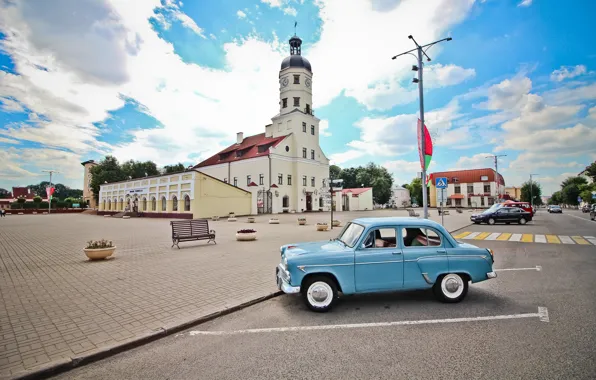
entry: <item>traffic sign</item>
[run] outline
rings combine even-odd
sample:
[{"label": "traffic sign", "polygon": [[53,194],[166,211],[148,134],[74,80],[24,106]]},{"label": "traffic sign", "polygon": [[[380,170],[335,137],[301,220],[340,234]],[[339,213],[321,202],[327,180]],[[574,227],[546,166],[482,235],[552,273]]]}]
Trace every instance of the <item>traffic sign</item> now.
[{"label": "traffic sign", "polygon": [[436,188],[440,189],[444,189],[447,188],[447,178],[445,177],[440,177],[436,178]]},{"label": "traffic sign", "polygon": [[582,200],[582,199],[579,195],[577,198],[578,203],[579,202],[583,201]]},{"label": "traffic sign", "polygon": [[437,202],[438,204],[446,202],[446,193],[444,188],[437,188]]}]

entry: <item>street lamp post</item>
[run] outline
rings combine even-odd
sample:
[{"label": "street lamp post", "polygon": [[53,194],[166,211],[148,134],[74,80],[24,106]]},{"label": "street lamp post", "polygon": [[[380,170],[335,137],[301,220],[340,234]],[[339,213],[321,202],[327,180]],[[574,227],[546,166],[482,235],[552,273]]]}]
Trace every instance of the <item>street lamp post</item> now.
[{"label": "street lamp post", "polygon": [[[423,82],[423,54],[427,59],[427,61],[431,61],[430,57],[427,55],[426,50],[437,43],[445,41],[451,41],[452,37],[445,38],[422,46],[418,44],[412,35],[407,36],[415,43],[416,48],[396,55],[392,57],[393,60],[402,55],[409,54],[413,55],[418,60],[418,66],[413,66],[412,71],[418,71],[418,78],[414,78],[413,82],[418,84],[419,89],[420,125],[420,134],[421,138],[420,145],[420,154],[424,155],[425,149],[424,126],[425,121],[424,116]],[[426,186],[426,167],[425,163],[422,163],[422,176],[423,198],[423,202],[424,218],[428,218],[428,196]],[[417,56],[411,53],[415,51],[417,52]]]},{"label": "street lamp post", "polygon": [[495,181],[496,187],[497,203],[499,199],[499,197],[498,199],[500,193],[499,192],[499,182],[498,163],[498,158],[508,156],[504,154],[502,155],[490,155],[485,157],[488,158],[492,158],[494,159],[495,169]]},{"label": "street lamp post", "polygon": [[532,211],[533,209],[533,186],[532,177],[537,175],[539,174],[533,173],[531,174],[530,175],[530,184],[529,182],[530,190],[530,204]]},{"label": "street lamp post", "polygon": [[[58,171],[54,170],[42,170],[42,172],[46,172],[49,173],[50,177],[49,186],[50,190],[52,187],[52,177],[53,173],[59,173]],[[52,196],[48,193],[47,192],[48,200],[48,214],[52,213],[51,212],[51,201],[50,196]]]}]

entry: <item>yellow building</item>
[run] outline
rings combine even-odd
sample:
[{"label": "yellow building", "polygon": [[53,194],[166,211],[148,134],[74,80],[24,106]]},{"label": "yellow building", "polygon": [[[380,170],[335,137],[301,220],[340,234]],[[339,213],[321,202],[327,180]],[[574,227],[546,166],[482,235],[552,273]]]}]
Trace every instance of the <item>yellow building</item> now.
[{"label": "yellow building", "polygon": [[512,198],[519,200],[521,200],[521,187],[506,187],[504,190],[505,194],[507,194]]},{"label": "yellow building", "polygon": [[115,212],[135,211],[148,216],[155,216],[172,217],[178,214],[184,214],[188,218],[206,218],[214,216],[223,216],[233,213],[237,215],[248,215],[252,214],[253,197],[251,193],[226,183],[196,170],[191,170],[183,172],[174,173],[100,185],[99,204],[98,211]]}]

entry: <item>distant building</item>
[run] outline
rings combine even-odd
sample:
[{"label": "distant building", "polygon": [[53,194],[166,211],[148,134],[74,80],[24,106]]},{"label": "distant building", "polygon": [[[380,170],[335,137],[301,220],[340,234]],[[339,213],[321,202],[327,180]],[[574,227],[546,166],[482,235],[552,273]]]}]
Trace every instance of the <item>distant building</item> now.
[{"label": "distant building", "polygon": [[[32,202],[36,194],[33,193],[30,188],[26,187],[12,187],[12,192],[8,194],[8,197],[0,199],[0,209],[9,209],[12,202],[16,202],[18,198],[25,198],[27,202]],[[47,202],[47,197],[41,197],[43,202]]]},{"label": "distant building", "polygon": [[411,196],[409,190],[401,186],[397,185],[392,190],[392,195],[391,200],[392,206],[399,208],[402,207],[407,207],[411,206]]},{"label": "distant building", "polygon": [[501,175],[496,173],[494,169],[486,168],[482,169],[461,170],[440,172],[430,174],[430,190],[429,203],[431,207],[437,207],[438,204],[437,199],[440,195],[437,188],[435,186],[436,178],[442,177],[446,177],[448,186],[444,193],[445,202],[444,205],[448,207],[485,207],[490,206],[497,202],[501,197],[505,190],[505,181]]},{"label": "distant building", "polygon": [[344,189],[341,191],[342,199],[342,211],[358,211],[373,210],[373,188],[354,188],[352,189]]},{"label": "distant building", "polygon": [[521,199],[521,187],[517,187],[513,186],[514,187],[505,187],[504,190],[504,194],[510,195],[508,196],[512,199],[514,199],[520,201]]},{"label": "distant building", "polygon": [[97,165],[93,160],[89,160],[81,163],[84,167],[84,173],[83,196],[83,201],[91,208],[95,209],[97,206],[94,195],[93,191],[91,188],[91,182],[92,176],[90,171],[92,167]]}]

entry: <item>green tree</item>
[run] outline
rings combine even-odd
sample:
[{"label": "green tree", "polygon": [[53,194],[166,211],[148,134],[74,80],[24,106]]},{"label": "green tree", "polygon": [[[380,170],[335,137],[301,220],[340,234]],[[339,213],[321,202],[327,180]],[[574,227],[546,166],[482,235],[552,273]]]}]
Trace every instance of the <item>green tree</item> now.
[{"label": "green tree", "polygon": [[573,205],[579,205],[578,198],[582,191],[581,189],[582,185],[587,185],[587,180],[583,177],[578,176],[574,177],[569,177],[561,183],[561,190],[562,202],[566,204]]},{"label": "green tree", "polygon": [[593,163],[586,167],[586,175],[591,178],[593,182],[596,182],[596,161],[593,162]]},{"label": "green tree", "polygon": [[359,186],[361,185],[357,184],[357,179],[356,179],[358,172],[360,168],[362,167],[358,168],[351,167],[351,168],[342,169],[340,174],[340,178],[344,180],[343,185],[344,188],[352,188],[361,187]]},{"label": "green tree", "polygon": [[418,205],[422,205],[423,203],[422,181],[419,177],[413,179],[408,187],[408,189],[410,192],[410,196]]},{"label": "green tree", "polygon": [[338,179],[342,178],[341,176],[342,170],[339,166],[335,165],[331,165],[329,168],[330,177],[333,179]]},{"label": "green tree", "polygon": [[537,182],[533,181],[530,184],[530,180],[522,184],[521,191],[521,202],[530,202],[530,198],[532,198],[531,204],[539,206],[543,203],[541,198],[542,192],[541,186]]},{"label": "green tree", "polygon": [[[55,189],[53,197],[63,199],[68,197],[81,198],[83,191],[79,189],[72,189],[69,187],[59,183],[57,183],[52,185]],[[43,181],[38,184],[34,185],[29,185],[28,187],[34,194],[43,198],[47,197],[46,188],[50,185],[49,181]]]},{"label": "green tree", "polygon": [[140,162],[140,161],[129,160],[125,162],[121,165],[121,169],[126,177],[132,177],[132,179],[139,178],[147,176],[159,175],[160,173],[155,163],[151,161]]},{"label": "green tree", "polygon": [[9,198],[10,194],[11,194],[8,190],[1,188],[0,189],[0,199]]},{"label": "green tree", "polygon": [[101,184],[115,182],[124,180],[128,177],[123,171],[117,159],[112,156],[107,156],[98,164],[90,169],[91,176],[91,190],[93,191],[96,202],[98,202],[99,192]]},{"label": "green tree", "polygon": [[36,196],[33,198],[33,202],[38,203],[40,203],[42,201],[42,197],[38,196]]},{"label": "green tree", "polygon": [[393,185],[393,178],[386,168],[371,162],[364,167],[358,167],[356,176],[357,186],[353,187],[373,187],[373,201],[377,204],[382,205],[388,203],[391,197],[391,189]]},{"label": "green tree", "polygon": [[562,196],[560,191],[555,191],[551,196],[548,203],[552,205],[557,205],[561,203],[562,203]]},{"label": "green tree", "polygon": [[181,172],[185,170],[185,168],[184,164],[180,163],[173,165],[168,165],[164,166],[164,174],[174,173],[179,172]]}]

